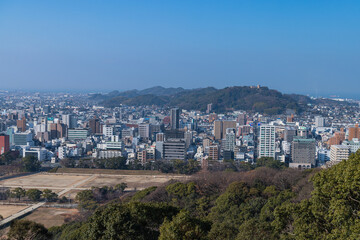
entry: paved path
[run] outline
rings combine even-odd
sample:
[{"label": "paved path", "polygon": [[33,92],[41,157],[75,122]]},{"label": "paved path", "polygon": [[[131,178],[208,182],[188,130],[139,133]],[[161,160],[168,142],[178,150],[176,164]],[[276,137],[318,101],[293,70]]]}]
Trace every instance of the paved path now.
[{"label": "paved path", "polygon": [[[0,227],[9,223],[14,220],[31,212],[44,205],[47,202],[39,202],[41,203],[37,203],[14,214],[0,221]],[[58,197],[59,196],[63,195],[77,187],[84,184],[89,181],[91,181],[97,177],[97,175],[92,175],[90,177],[76,183],[64,189],[60,192],[58,193]]]}]

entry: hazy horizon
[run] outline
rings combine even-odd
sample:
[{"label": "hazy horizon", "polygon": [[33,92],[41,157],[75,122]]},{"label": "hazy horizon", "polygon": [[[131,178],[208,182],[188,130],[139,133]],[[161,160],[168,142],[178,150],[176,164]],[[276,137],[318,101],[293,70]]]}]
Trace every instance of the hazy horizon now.
[{"label": "hazy horizon", "polygon": [[316,1],[243,1],[183,1],[179,2],[157,1],[108,1],[104,2],[86,1],[63,1],[59,2],[39,1],[5,1],[0,1],[0,77],[2,84],[0,88],[9,90],[105,92],[116,90],[144,89],[154,86],[193,88],[212,86],[216,87],[261,85],[287,93],[294,93],[321,96],[339,95],[344,97],[357,95],[357,90],[360,86],[360,69],[356,66],[360,56],[360,30],[357,25],[360,19],[360,2]]}]

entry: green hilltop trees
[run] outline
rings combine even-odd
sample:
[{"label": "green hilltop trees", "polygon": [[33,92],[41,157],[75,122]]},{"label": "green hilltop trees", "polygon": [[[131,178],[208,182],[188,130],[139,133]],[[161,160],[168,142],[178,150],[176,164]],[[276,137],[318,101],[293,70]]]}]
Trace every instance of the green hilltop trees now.
[{"label": "green hilltop trees", "polygon": [[[227,172],[203,174],[197,175],[187,182],[171,182],[164,186],[151,187],[133,194],[127,193],[118,198],[112,198],[111,202],[106,202],[106,195],[114,191],[121,191],[124,186],[119,186],[114,189],[104,187],[80,192],[77,197],[78,202],[91,203],[97,206],[89,211],[85,211],[90,217],[83,216],[83,220],[68,223],[58,227],[49,228],[50,239],[143,239],[150,240],[161,239],[241,240],[245,239],[266,240],[303,240],[308,239],[321,240],[348,239],[352,240],[360,239],[360,151],[348,159],[329,169],[317,169],[302,171],[284,168],[280,165],[274,164],[271,159],[263,159],[257,163],[263,166],[246,172],[236,173]],[[24,222],[26,230],[29,224]],[[20,235],[16,235],[19,239],[23,239]],[[22,231],[24,235],[28,231]]]}]

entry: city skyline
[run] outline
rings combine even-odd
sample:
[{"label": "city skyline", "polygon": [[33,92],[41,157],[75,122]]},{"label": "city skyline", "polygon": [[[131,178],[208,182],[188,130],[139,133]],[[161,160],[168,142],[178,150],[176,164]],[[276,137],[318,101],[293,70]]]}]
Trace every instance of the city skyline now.
[{"label": "city skyline", "polygon": [[252,2],[222,2],[218,1],[204,2],[139,2],[109,1],[105,4],[88,1],[43,2],[39,1],[1,1],[0,6],[0,78],[3,82],[1,89],[49,91],[59,90],[84,91],[101,91],[142,89],[154,86],[194,88],[211,86],[215,87],[261,85],[287,93],[298,93],[316,96],[338,95],[344,97],[356,94],[356,89],[360,84],[357,78],[360,74],[356,65],[360,51],[358,44],[360,33],[356,25],[360,18],[357,13],[360,7],[360,3],[352,2],[319,1],[315,2],[262,1]]}]

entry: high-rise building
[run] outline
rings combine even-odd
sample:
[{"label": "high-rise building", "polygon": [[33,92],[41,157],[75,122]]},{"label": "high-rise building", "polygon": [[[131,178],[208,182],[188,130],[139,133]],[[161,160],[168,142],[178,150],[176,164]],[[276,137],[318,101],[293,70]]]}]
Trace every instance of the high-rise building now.
[{"label": "high-rise building", "polygon": [[212,110],[212,103],[208,104],[207,103],[207,108],[206,113],[209,114]]},{"label": "high-rise building", "polygon": [[287,127],[286,129],[285,127],[284,134],[284,141],[291,143],[293,140],[294,136],[296,136],[296,129],[295,129],[291,127]]},{"label": "high-rise building", "polygon": [[1,136],[0,134],[0,155],[1,155],[9,151],[10,151],[10,140],[8,135],[6,135],[2,134]]},{"label": "high-rise building", "polygon": [[245,125],[246,125],[247,121],[247,117],[245,113],[240,113],[237,118],[237,122],[238,122],[240,126]]},{"label": "high-rise building", "polygon": [[192,143],[192,141],[193,135],[191,131],[188,131],[184,133],[184,139],[186,144],[186,148],[190,148],[189,147]]},{"label": "high-rise building", "polygon": [[66,137],[66,126],[65,124],[57,123],[50,123],[50,138],[53,139],[61,138]]},{"label": "high-rise building", "polygon": [[150,135],[150,124],[148,123],[142,123],[138,125],[139,136],[142,138],[149,139]]},{"label": "high-rise building", "polygon": [[23,132],[27,131],[26,130],[26,119],[24,116],[21,120],[17,120],[17,125],[18,131]]},{"label": "high-rise building", "polygon": [[342,143],[345,139],[345,133],[343,128],[341,128],[340,132],[335,132],[333,137],[330,138],[328,142],[329,146],[336,145],[341,145]]},{"label": "high-rise building", "polygon": [[179,129],[180,125],[180,109],[178,108],[172,108],[170,112],[171,113],[170,115],[170,119],[171,129]]},{"label": "high-rise building", "polygon": [[315,127],[324,127],[325,125],[325,118],[320,116],[315,116]]},{"label": "high-rise building", "polygon": [[231,128],[236,128],[236,121],[228,120],[225,121],[219,120],[215,121],[214,122],[214,135],[216,140],[220,140],[224,138],[226,133],[226,129]]},{"label": "high-rise building", "polygon": [[233,152],[235,147],[236,135],[236,130],[233,128],[230,128],[226,129],[226,132],[224,142],[223,140],[224,148],[222,148],[226,151],[231,151]]},{"label": "high-rise building", "polygon": [[86,129],[68,129],[68,139],[71,140],[82,140],[86,139],[89,133],[90,132]]},{"label": "high-rise building", "polygon": [[210,161],[211,160],[218,161],[219,159],[219,149],[218,145],[212,145],[208,147],[208,153],[209,151],[208,155]]},{"label": "high-rise building", "polygon": [[330,149],[330,161],[332,164],[336,164],[342,161],[343,160],[347,160],[350,154],[350,150],[349,146],[341,145],[332,145]]},{"label": "high-rise building", "polygon": [[214,135],[216,140],[218,140],[222,139],[222,121],[220,120],[216,120],[218,121],[214,121]]},{"label": "high-rise building", "polygon": [[353,127],[350,127],[349,130],[348,140],[350,141],[354,138],[360,139],[360,131],[359,124],[357,124]]},{"label": "high-rise building", "polygon": [[184,160],[186,155],[185,147],[186,147],[185,141],[178,139],[169,139],[171,140],[166,140],[163,145],[163,156],[165,160],[175,160],[177,159]]},{"label": "high-rise building", "polygon": [[275,135],[276,127],[271,125],[261,125],[260,128],[259,137],[258,156],[259,157],[271,157],[275,158]]},{"label": "high-rise building", "polygon": [[156,142],[164,142],[164,133],[157,133],[156,136]]},{"label": "high-rise building", "polygon": [[300,168],[304,168],[315,167],[316,163],[316,144],[315,139],[295,138],[294,138],[292,143],[291,150],[291,160],[290,167]]},{"label": "high-rise building", "polygon": [[164,154],[163,148],[164,142],[162,141],[157,141],[155,144],[155,159],[158,160],[163,159],[163,152]]},{"label": "high-rise building", "polygon": [[94,118],[89,120],[89,127],[92,134],[101,134],[101,131],[100,120],[95,117]]},{"label": "high-rise building", "polygon": [[72,129],[77,127],[77,119],[75,115],[69,114],[65,114],[63,115],[62,116],[62,122],[68,127],[66,128],[70,128]]},{"label": "high-rise building", "polygon": [[112,126],[104,125],[103,127],[103,131],[102,131],[105,137],[110,137],[114,135],[114,127]]}]

